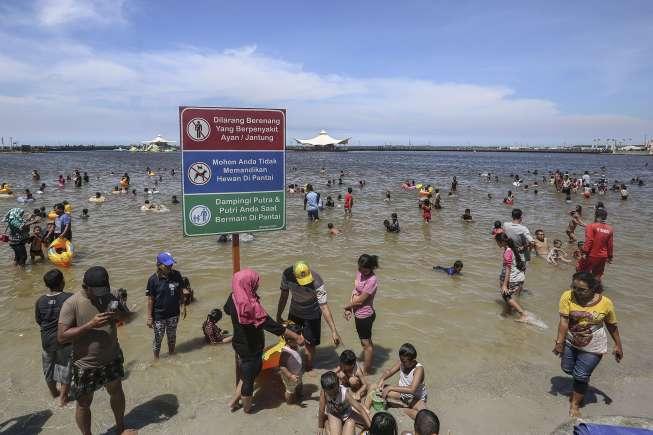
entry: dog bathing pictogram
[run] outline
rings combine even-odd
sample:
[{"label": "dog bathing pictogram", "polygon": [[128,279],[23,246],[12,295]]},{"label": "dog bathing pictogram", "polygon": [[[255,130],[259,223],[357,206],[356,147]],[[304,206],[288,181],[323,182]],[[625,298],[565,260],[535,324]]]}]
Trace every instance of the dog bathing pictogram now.
[{"label": "dog bathing pictogram", "polygon": [[196,162],[189,166],[188,171],[188,178],[191,183],[195,185],[204,185],[208,183],[211,179],[211,173],[210,166],[203,162]]}]

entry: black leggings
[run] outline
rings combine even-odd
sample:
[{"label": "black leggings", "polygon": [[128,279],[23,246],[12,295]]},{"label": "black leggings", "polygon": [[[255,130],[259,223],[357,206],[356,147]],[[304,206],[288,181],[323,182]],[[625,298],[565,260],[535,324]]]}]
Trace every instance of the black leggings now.
[{"label": "black leggings", "polygon": [[249,397],[253,395],[254,387],[254,382],[262,368],[262,352],[253,356],[244,357],[238,356],[238,360],[240,367],[240,375],[243,383],[241,389],[241,395],[244,396]]},{"label": "black leggings", "polygon": [[15,256],[14,261],[19,265],[23,266],[26,264],[27,256],[27,252],[25,244],[23,243],[24,244],[10,245],[11,247],[14,251]]}]

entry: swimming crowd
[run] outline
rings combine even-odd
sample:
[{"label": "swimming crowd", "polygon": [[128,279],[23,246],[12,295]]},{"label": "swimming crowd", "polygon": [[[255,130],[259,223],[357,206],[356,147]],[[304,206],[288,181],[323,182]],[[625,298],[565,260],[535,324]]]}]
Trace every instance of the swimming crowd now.
[{"label": "swimming crowd", "polygon": [[[608,351],[608,334],[614,341],[613,355],[618,363],[623,356],[614,305],[601,284],[606,265],[613,261],[613,228],[607,223],[608,211],[600,200],[594,205],[593,222],[586,222],[580,204],[569,211],[568,242],[574,248],[570,258],[558,239],[551,242],[540,228],[533,235],[523,222],[524,214],[519,208],[512,208],[510,220],[495,222],[491,234],[502,253],[498,287],[505,304],[505,316],[516,314],[515,321],[538,325],[518,300],[524,288],[527,266],[533,255],[553,264],[576,262],[569,290],[562,293],[559,303],[560,320],[552,351],[561,358],[561,369],[574,379],[569,414],[578,417],[592,372]],[[231,343],[236,355],[236,387],[228,406],[232,411],[252,412],[255,380],[263,369],[276,368],[285,388],[284,397],[288,405],[304,401],[303,374],[313,370],[324,317],[329,330],[331,343],[339,347],[341,340],[328,299],[325,279],[307,262],[300,260],[282,270],[276,317],[270,317],[257,295],[261,276],[252,269],[242,269],[233,275],[230,294],[222,307],[211,309],[201,327],[208,345]],[[36,320],[41,328],[43,371],[48,389],[63,405],[71,400],[77,401],[75,419],[82,434],[91,434],[91,405],[95,391],[105,387],[109,395],[118,433],[125,431],[125,399],[121,382],[125,374],[116,328],[133,320],[125,289],[111,290],[107,269],[96,265],[85,272],[81,291],[74,294],[65,292],[64,276],[59,269],[51,269],[43,277],[47,292],[36,301]],[[417,348],[408,341],[399,347],[395,363],[372,382],[368,377],[373,373],[375,305],[379,284],[375,271],[379,266],[377,255],[361,254],[356,265],[355,284],[348,302],[341,308],[344,319],[355,324],[361,347],[360,361],[353,348],[341,351],[338,366],[321,374],[317,431],[333,435],[363,433],[374,435],[399,434],[397,422],[387,408],[398,407],[415,422],[412,429],[401,434],[433,435],[439,433],[440,423],[436,414],[429,408],[425,366],[419,361]],[[194,298],[189,280],[173,267],[177,263],[170,251],[157,254],[154,271],[146,283],[147,308],[145,325],[153,330],[153,358],[158,359],[165,336],[169,354],[175,354],[177,324]],[[43,257],[42,247],[58,239],[72,241],[70,210],[65,203],[57,203],[46,230],[39,229],[40,218],[48,217],[42,209],[28,215],[20,208],[11,208],[4,217],[9,233],[5,238],[13,249],[17,266],[26,265],[25,245],[29,240],[32,263]],[[288,193],[302,196],[309,221],[319,222],[321,209],[342,206],[346,219],[354,219],[354,189],[348,186],[343,196],[323,198],[311,184],[303,185],[289,184]],[[541,178],[570,202],[574,193],[588,198],[610,194],[602,174],[595,183],[587,170],[581,177],[557,171]],[[417,205],[425,226],[443,205],[439,187],[407,180],[401,184],[401,195],[417,194]],[[528,184],[519,175],[509,176],[514,190],[538,192],[538,180]],[[450,265],[432,267],[456,279],[462,278],[463,262],[457,259]],[[397,212],[383,222],[386,232],[401,232]],[[114,191],[129,195],[130,177],[125,173]],[[266,349],[264,330],[282,338],[276,345]],[[231,320],[232,335],[218,326],[224,312]],[[625,184],[614,181],[613,188],[624,201],[628,196]],[[72,175],[75,186],[88,182],[88,174],[77,171]],[[345,171],[341,171],[337,180],[329,178],[327,187],[344,185]],[[447,196],[458,195],[458,180],[453,176]],[[479,174],[485,182],[500,182],[498,174]],[[511,208],[516,198],[510,190],[503,202]],[[578,226],[585,228],[584,241],[578,241],[575,233]],[[471,210],[467,208],[460,221],[473,222]],[[99,192],[88,201],[101,203],[107,199]],[[328,222],[328,233],[336,237],[340,231]],[[391,191],[386,192],[384,201],[391,202]],[[643,184],[643,180],[633,179],[630,184]],[[360,180],[357,187],[363,189],[367,182]],[[146,198],[157,192],[145,189]],[[40,175],[34,170],[33,180],[39,181]],[[537,170],[527,176],[538,179]],[[146,175],[157,176],[149,167]],[[66,184],[62,175],[56,183]],[[284,313],[290,297],[286,319]]]}]

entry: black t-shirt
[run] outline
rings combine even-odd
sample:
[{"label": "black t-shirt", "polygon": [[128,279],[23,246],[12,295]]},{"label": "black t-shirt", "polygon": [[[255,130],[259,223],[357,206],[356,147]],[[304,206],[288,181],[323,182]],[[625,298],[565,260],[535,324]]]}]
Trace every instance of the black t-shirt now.
[{"label": "black t-shirt", "polygon": [[40,296],[35,305],[35,319],[41,330],[41,334],[42,346],[45,351],[51,352],[57,350],[60,346],[57,340],[57,334],[59,314],[65,300],[69,298],[73,294],[65,292],[61,292],[51,296],[47,295]]},{"label": "black t-shirt", "polygon": [[182,299],[181,290],[183,287],[183,280],[180,272],[176,270],[172,270],[166,279],[155,272],[148,280],[146,291],[146,296],[150,296],[154,297],[153,320],[162,320],[180,315],[180,306]]},{"label": "black t-shirt", "polygon": [[231,317],[233,328],[233,334],[232,345],[236,353],[241,357],[252,357],[262,353],[265,345],[264,330],[279,336],[283,334],[286,328],[282,325],[276,322],[268,315],[264,323],[258,327],[251,325],[241,325],[238,320],[237,312],[231,294],[230,294],[223,308],[225,313]]}]

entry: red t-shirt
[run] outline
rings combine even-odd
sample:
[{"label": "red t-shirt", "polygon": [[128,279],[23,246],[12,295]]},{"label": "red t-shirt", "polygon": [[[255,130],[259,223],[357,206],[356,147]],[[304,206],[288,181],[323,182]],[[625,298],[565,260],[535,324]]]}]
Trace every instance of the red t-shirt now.
[{"label": "red t-shirt", "polygon": [[344,199],[345,202],[344,205],[345,208],[351,208],[353,200],[353,196],[349,193],[346,193]]},{"label": "red t-shirt", "polygon": [[613,230],[611,226],[605,223],[595,222],[586,226],[585,233],[585,240],[582,249],[588,256],[598,258],[613,258]]}]

